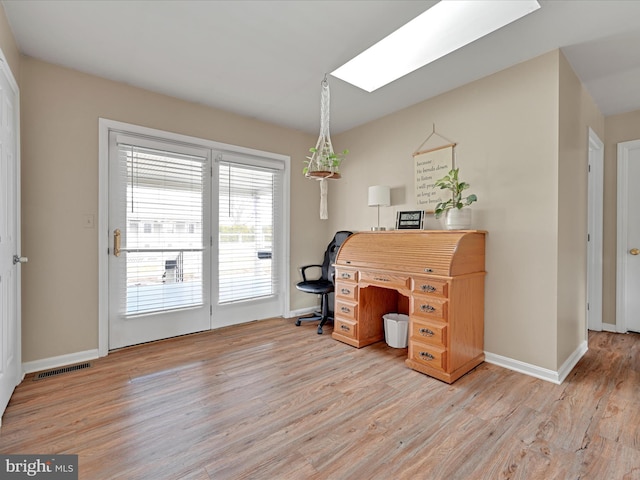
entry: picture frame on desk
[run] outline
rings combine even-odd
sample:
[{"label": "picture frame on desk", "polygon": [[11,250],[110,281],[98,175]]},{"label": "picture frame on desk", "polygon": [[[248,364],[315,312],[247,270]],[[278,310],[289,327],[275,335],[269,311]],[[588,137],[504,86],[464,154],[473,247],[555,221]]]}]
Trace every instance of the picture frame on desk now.
[{"label": "picture frame on desk", "polygon": [[414,211],[401,211],[397,212],[396,225],[396,230],[419,230],[423,229],[424,225],[425,212],[421,210]]}]

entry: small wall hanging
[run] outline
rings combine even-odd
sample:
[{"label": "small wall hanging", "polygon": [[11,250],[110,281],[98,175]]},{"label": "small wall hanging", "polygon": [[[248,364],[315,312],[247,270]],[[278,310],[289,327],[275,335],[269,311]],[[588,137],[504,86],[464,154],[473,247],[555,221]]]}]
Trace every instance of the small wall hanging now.
[{"label": "small wall hanging", "polygon": [[[415,165],[415,185],[416,205],[429,213],[433,213],[437,204],[448,199],[447,192],[435,188],[435,182],[448,172],[454,168],[455,150],[456,144],[436,132],[434,123],[432,132],[413,154]],[[428,141],[436,136],[447,143],[430,148],[423,148]]]},{"label": "small wall hanging", "polygon": [[307,157],[307,164],[303,171],[306,177],[319,180],[320,184],[321,197],[320,202],[320,219],[328,219],[327,201],[328,179],[338,179],[341,177],[339,169],[342,161],[349,152],[345,150],[341,153],[337,154],[334,152],[330,137],[329,127],[330,113],[330,93],[329,86],[326,74],[321,84],[321,119],[320,134],[316,146],[309,149],[311,156]]}]

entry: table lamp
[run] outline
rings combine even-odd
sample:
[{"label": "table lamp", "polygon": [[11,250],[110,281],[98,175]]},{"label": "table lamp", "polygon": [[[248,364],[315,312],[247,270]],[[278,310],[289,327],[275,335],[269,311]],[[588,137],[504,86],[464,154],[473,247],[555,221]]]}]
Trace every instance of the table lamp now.
[{"label": "table lamp", "polygon": [[371,227],[371,231],[382,231],[387,229],[384,227],[380,227],[379,214],[380,206],[390,206],[390,186],[370,186],[368,189],[368,206],[375,206],[378,208],[377,215],[377,227]]}]

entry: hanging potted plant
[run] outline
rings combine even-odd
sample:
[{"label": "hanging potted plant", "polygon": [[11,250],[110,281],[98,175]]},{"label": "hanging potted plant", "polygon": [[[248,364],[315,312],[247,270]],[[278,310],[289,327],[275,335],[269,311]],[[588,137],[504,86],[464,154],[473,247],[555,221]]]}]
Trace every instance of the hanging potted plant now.
[{"label": "hanging potted plant", "polygon": [[334,153],[329,142],[324,142],[321,148],[313,147],[308,150],[313,154],[307,157],[306,164],[303,170],[304,175],[307,176],[326,178],[340,178],[339,168],[343,160],[350,151],[345,150],[341,153]]},{"label": "hanging potted plant", "polygon": [[341,153],[335,154],[331,142],[329,131],[329,115],[330,93],[326,74],[321,84],[322,88],[321,95],[321,122],[320,134],[316,146],[309,149],[311,156],[306,157],[303,173],[305,177],[319,180],[320,186],[320,219],[328,219],[327,198],[328,185],[327,179],[339,179],[341,176],[339,170],[340,165],[349,150],[345,150]]},{"label": "hanging potted plant", "polygon": [[477,197],[474,193],[463,198],[462,193],[470,187],[469,183],[464,182],[459,179],[459,168],[454,168],[447,175],[435,182],[435,186],[441,189],[451,191],[452,198],[443,202],[439,202],[436,206],[435,211],[435,217],[439,218],[445,213],[445,225],[447,229],[469,229],[471,226],[471,209],[463,208],[477,201]]}]

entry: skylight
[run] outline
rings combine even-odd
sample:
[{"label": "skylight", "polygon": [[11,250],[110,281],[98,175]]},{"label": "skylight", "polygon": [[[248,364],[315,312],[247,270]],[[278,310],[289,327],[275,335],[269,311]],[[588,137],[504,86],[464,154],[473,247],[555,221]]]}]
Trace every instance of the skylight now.
[{"label": "skylight", "polygon": [[540,8],[539,3],[535,0],[443,0],[432,7],[331,73],[334,76],[352,84],[366,91],[371,92],[448,54]]}]

